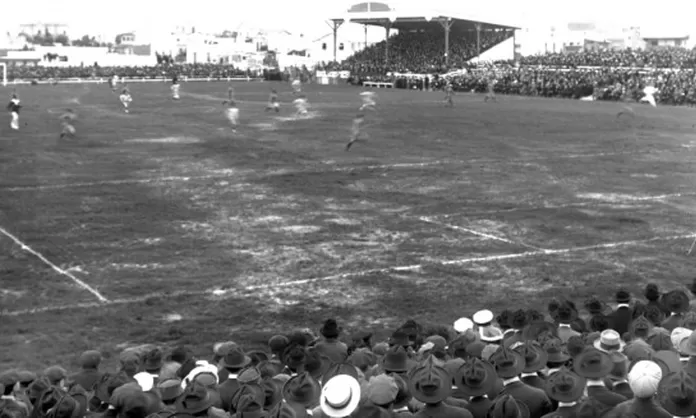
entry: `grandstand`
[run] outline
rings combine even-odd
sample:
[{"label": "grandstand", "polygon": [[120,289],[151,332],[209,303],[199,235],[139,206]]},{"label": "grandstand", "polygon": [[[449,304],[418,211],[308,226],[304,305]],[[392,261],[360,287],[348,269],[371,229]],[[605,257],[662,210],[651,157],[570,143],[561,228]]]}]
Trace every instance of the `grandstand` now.
[{"label": "grandstand", "polygon": [[[445,70],[454,66],[461,66],[472,58],[479,56],[487,50],[511,38],[514,44],[515,31],[518,27],[508,23],[493,23],[491,19],[481,20],[450,13],[424,9],[408,10],[393,8],[384,3],[369,2],[354,5],[342,16],[332,19],[334,38],[334,59],[336,54],[337,31],[346,22],[372,26],[385,27],[385,40],[360,52],[348,60],[352,64],[368,61],[371,67],[381,67],[381,69],[403,69],[405,62],[413,67],[415,56],[423,57],[423,62],[428,62],[430,66]],[[398,36],[390,38],[392,29],[399,30]],[[514,56],[515,51],[513,46],[509,56]]]}]

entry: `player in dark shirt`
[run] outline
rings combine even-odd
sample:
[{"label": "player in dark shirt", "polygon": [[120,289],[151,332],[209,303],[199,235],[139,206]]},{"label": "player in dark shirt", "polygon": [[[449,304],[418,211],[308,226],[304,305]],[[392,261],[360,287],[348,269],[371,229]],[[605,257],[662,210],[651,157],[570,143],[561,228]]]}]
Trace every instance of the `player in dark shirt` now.
[{"label": "player in dark shirt", "polygon": [[7,106],[7,110],[11,113],[11,120],[10,127],[15,130],[19,130],[19,114],[22,107],[18,98],[16,94],[12,94],[12,98]]}]

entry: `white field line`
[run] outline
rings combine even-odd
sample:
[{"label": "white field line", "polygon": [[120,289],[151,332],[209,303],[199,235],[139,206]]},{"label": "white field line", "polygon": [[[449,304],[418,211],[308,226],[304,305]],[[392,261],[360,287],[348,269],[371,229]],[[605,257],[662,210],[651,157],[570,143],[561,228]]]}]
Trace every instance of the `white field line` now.
[{"label": "white field line", "polygon": [[676,193],[651,196],[644,196],[626,197],[617,201],[598,199],[594,199],[588,202],[580,202],[557,205],[549,205],[533,207],[520,207],[505,209],[491,211],[469,212],[460,212],[438,215],[432,218],[446,218],[454,216],[481,216],[512,212],[540,210],[541,209],[559,209],[577,207],[582,207],[593,206],[604,203],[607,204],[624,204],[633,202],[656,201],[663,201],[671,198],[691,196],[695,196],[696,192],[686,192],[682,193]]},{"label": "white field line", "polygon": [[21,241],[15,236],[0,226],[0,233],[11,239],[11,240],[25,251],[33,255],[50,267],[59,274],[67,277],[79,287],[93,294],[101,303],[105,303],[110,302],[95,289],[69,272],[59,267],[50,261],[44,256]]},{"label": "white field line", "polygon": [[413,271],[418,271],[430,265],[460,265],[476,263],[496,262],[504,260],[530,258],[531,257],[561,255],[580,252],[635,246],[658,241],[671,241],[696,238],[696,233],[617,242],[555,250],[545,249],[517,253],[438,261],[427,264],[419,264],[398,266],[347,273],[322,277],[290,281],[277,284],[268,284],[248,286],[238,289],[228,289],[214,288],[202,290],[189,290],[169,292],[157,292],[134,298],[113,299],[103,303],[94,302],[73,304],[60,306],[50,306],[24,310],[0,312],[0,316],[10,316],[14,317],[45,312],[102,307],[106,305],[125,305],[139,303],[152,299],[169,299],[188,296],[234,296],[257,290],[282,288],[305,284],[326,282],[381,273]]},{"label": "white field line", "polygon": [[[147,184],[163,182],[189,181],[215,179],[237,178],[244,173],[261,176],[269,174],[268,172],[249,170],[240,171],[232,170],[232,172],[206,175],[178,176],[170,176],[139,179],[107,180],[92,182],[84,182],[60,184],[11,187],[0,187],[1,191],[15,192],[26,191],[56,190],[73,188],[117,185],[140,184]],[[440,160],[428,162],[384,164],[363,166],[333,166],[329,164],[297,170],[279,170],[285,174],[297,174],[307,172],[349,172],[365,170],[393,169],[435,166],[440,166],[449,164],[456,165],[488,163],[505,163],[510,164],[543,160],[548,160],[548,157],[534,157],[511,160],[489,159],[457,160]],[[613,152],[611,153],[581,154],[560,155],[554,158],[562,159],[577,159],[632,154],[641,154],[636,152]]]},{"label": "white field line", "polygon": [[463,227],[455,225],[444,223],[428,217],[419,217],[418,219],[424,222],[455,230],[460,231],[491,240],[494,240],[502,242],[513,245],[518,245],[537,250],[544,250],[541,248],[537,247],[520,242],[516,242],[505,238]]}]

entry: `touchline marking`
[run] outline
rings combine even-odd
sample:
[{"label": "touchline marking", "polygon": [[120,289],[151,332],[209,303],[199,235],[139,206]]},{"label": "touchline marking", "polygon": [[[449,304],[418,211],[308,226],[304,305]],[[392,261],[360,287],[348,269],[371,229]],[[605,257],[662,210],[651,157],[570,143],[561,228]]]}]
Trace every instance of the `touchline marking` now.
[{"label": "touchline marking", "polygon": [[438,215],[435,218],[446,218],[454,216],[482,216],[503,213],[526,211],[531,211],[547,209],[559,209],[577,207],[595,206],[603,203],[608,204],[625,204],[633,202],[650,201],[661,201],[677,197],[695,196],[696,192],[686,192],[682,193],[676,193],[652,196],[646,196],[626,197],[622,200],[596,199],[594,198],[587,202],[580,202],[557,205],[547,205],[535,207],[518,207],[491,211],[469,212],[460,212]]},{"label": "touchline marking", "polygon": [[529,245],[522,242],[517,242],[493,235],[481,232],[471,229],[455,225],[440,222],[431,218],[427,217],[419,217],[418,219],[424,222],[429,223],[451,229],[455,230],[460,231],[484,238],[498,241],[513,245],[518,245],[530,248],[537,250],[543,250],[541,248]]},{"label": "touchline marking", "polygon": [[50,261],[40,253],[34,250],[20,240],[15,236],[0,226],[0,233],[1,233],[9,238],[23,250],[33,255],[50,267],[55,271],[60,274],[67,277],[80,287],[85,290],[93,294],[101,303],[105,303],[110,302],[96,290],[69,272],[59,267]]},{"label": "touchline marking", "polygon": [[[61,184],[26,186],[0,188],[0,190],[9,192],[55,190],[73,188],[116,185],[141,184],[148,184],[162,182],[190,181],[195,180],[222,179],[237,177],[245,174],[263,176],[269,173],[253,170],[232,170],[233,172],[219,174],[182,176],[171,176],[139,179],[107,180],[92,182],[84,182]],[[533,157],[513,160],[487,159],[459,160],[440,160],[427,162],[383,164],[362,166],[358,165],[341,167],[328,164],[300,169],[283,171],[284,174],[295,174],[313,172],[350,172],[362,170],[392,169],[405,168],[437,166],[450,164],[455,165],[490,163],[502,163],[513,164],[517,163],[544,160],[548,160],[548,157]],[[558,156],[553,158],[566,159],[591,158],[601,156],[607,156],[631,154],[641,154],[634,152],[618,152],[614,153],[580,154],[573,154]]]},{"label": "touchline marking", "polygon": [[0,316],[9,316],[14,317],[32,314],[65,310],[93,308],[108,305],[123,305],[141,303],[151,299],[169,299],[186,296],[232,296],[263,289],[273,289],[313,283],[327,282],[382,273],[397,272],[418,271],[430,265],[459,265],[500,261],[548,255],[556,255],[639,245],[657,241],[671,241],[696,238],[696,233],[688,234],[648,238],[650,239],[624,241],[554,250],[547,249],[517,253],[438,261],[427,264],[418,264],[402,266],[398,266],[347,273],[315,278],[297,280],[280,283],[248,286],[238,289],[228,289],[214,288],[197,291],[190,290],[169,292],[158,292],[134,298],[127,298],[115,299],[99,303],[94,302],[57,306],[51,306],[21,310],[0,312]]}]

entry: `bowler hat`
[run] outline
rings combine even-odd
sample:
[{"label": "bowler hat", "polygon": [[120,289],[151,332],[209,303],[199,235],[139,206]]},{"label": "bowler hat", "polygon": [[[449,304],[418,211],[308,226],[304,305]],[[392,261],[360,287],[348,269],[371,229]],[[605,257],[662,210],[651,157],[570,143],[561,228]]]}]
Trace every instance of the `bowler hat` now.
[{"label": "bowler hat", "polygon": [[581,398],[585,389],[586,379],[570,371],[569,369],[562,367],[562,368],[548,377],[545,386],[546,392],[551,399],[561,402],[574,402]]},{"label": "bowler hat", "polygon": [[410,391],[416,399],[427,404],[436,404],[448,398],[452,392],[452,379],[444,368],[437,365],[433,356],[429,356],[427,360],[418,366],[409,373],[409,387]]},{"label": "bowler hat", "polygon": [[610,356],[605,352],[592,347],[588,348],[576,357],[573,362],[573,369],[579,376],[590,379],[599,379],[609,375],[614,365]]},{"label": "bowler hat", "polygon": [[668,374],[662,378],[659,384],[657,397],[660,405],[672,415],[681,417],[692,416],[696,413],[696,380],[684,370],[682,370]]},{"label": "bowler hat", "polygon": [[495,385],[497,380],[497,375],[494,367],[489,363],[476,358],[472,358],[465,363],[455,372],[454,377],[455,384],[460,391],[464,394],[471,397],[476,396],[480,396],[489,393]]},{"label": "bowler hat", "polygon": [[623,289],[619,289],[616,293],[615,295],[615,299],[616,303],[621,304],[627,304],[631,302],[631,295],[627,290]]},{"label": "bowler hat", "polygon": [[494,366],[498,376],[504,379],[515,377],[523,372],[525,365],[525,360],[523,356],[515,351],[502,346],[500,346],[489,359],[490,363]]},{"label": "bowler hat", "polygon": [[338,325],[336,319],[327,319],[320,330],[320,332],[324,337],[329,338],[337,338],[342,330]]}]

